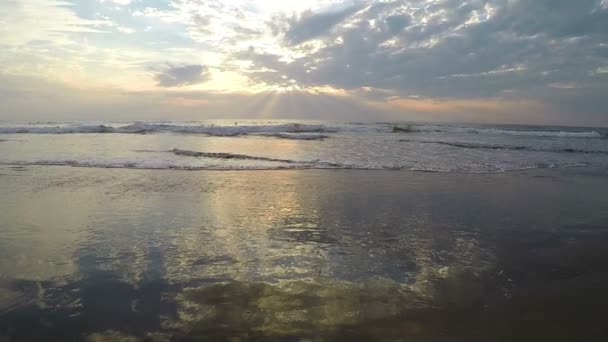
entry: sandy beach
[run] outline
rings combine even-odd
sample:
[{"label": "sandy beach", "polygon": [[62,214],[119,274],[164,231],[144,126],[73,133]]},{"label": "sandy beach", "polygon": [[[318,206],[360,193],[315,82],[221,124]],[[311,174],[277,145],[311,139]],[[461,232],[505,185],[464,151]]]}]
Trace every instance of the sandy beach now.
[{"label": "sandy beach", "polygon": [[606,333],[601,313],[608,301],[603,289],[608,279],[607,227],[608,221],[608,174],[605,169],[546,169],[489,174],[346,170],[197,171],[144,170],[4,166],[0,174],[0,335],[16,340],[129,338],[133,340],[262,339],[461,341],[570,341],[583,329],[589,338]]}]

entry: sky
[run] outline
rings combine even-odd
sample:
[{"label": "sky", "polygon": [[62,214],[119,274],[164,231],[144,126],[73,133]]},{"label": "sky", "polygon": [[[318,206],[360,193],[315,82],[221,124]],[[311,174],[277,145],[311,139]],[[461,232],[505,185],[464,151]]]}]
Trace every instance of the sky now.
[{"label": "sky", "polygon": [[63,120],[200,120],[222,118],[265,119],[318,119],[348,121],[448,121],[595,126],[608,126],[608,0],[399,0],[395,1],[313,0],[248,1],[240,0],[0,0],[0,120],[58,121]]}]

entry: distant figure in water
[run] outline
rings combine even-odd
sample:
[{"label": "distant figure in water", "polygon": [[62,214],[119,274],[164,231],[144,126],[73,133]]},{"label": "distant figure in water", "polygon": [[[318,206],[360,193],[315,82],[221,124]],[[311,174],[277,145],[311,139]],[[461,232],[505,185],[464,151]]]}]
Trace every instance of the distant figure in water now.
[{"label": "distant figure in water", "polygon": [[235,121],[234,124],[236,126],[239,124]]}]

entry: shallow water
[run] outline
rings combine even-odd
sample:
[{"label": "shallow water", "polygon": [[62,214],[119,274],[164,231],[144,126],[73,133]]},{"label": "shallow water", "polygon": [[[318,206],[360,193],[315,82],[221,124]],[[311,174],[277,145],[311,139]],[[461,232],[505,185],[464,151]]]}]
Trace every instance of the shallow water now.
[{"label": "shallow water", "polygon": [[532,170],[497,174],[466,174],[347,170],[193,171],[107,169],[42,166],[2,166],[0,176],[0,340],[118,340],[122,339],[185,340],[340,340],[477,341],[600,340],[607,335],[602,313],[608,302],[604,289],[608,284],[608,195],[608,174],[605,169]]}]

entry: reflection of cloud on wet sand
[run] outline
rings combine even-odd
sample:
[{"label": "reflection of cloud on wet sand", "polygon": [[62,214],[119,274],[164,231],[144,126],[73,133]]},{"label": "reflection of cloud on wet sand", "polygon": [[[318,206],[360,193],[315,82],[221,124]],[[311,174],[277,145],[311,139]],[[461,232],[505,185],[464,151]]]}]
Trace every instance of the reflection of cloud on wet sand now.
[{"label": "reflection of cloud on wet sand", "polygon": [[230,337],[253,338],[264,338],[296,336],[331,336],[338,337],[355,333],[375,339],[379,338],[433,335],[434,327],[414,316],[408,318],[409,314],[445,307],[467,309],[479,304],[483,291],[483,284],[479,275],[470,270],[446,268],[434,273],[426,273],[427,278],[418,280],[425,284],[404,285],[385,278],[375,278],[362,283],[289,281],[276,284],[243,282],[235,281],[188,289],[177,296],[179,321],[165,323],[189,336],[225,338]]}]

